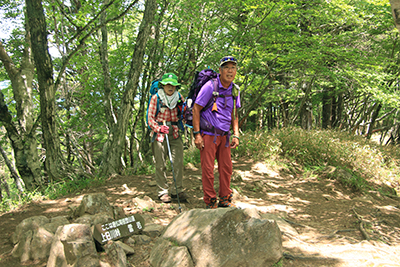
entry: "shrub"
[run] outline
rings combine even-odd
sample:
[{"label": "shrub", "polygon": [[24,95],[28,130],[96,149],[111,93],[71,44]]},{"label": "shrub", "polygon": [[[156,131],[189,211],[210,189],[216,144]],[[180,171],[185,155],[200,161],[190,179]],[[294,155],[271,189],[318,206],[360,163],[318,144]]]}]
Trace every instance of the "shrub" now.
[{"label": "shrub", "polygon": [[272,135],[262,131],[248,131],[240,136],[240,144],[236,149],[232,151],[232,156],[239,158],[245,157],[249,157],[255,160],[276,159],[281,153],[281,142],[279,139]]},{"label": "shrub", "polygon": [[286,157],[292,158],[298,163],[307,166],[326,166],[328,165],[345,169],[351,170],[360,185],[359,179],[362,178],[368,181],[389,184],[393,187],[399,187],[400,168],[398,163],[400,159],[398,149],[391,147],[385,147],[364,138],[365,137],[351,135],[346,132],[341,132],[330,130],[316,130],[306,131],[299,128],[286,128],[272,131],[271,135],[280,140],[282,153]]}]

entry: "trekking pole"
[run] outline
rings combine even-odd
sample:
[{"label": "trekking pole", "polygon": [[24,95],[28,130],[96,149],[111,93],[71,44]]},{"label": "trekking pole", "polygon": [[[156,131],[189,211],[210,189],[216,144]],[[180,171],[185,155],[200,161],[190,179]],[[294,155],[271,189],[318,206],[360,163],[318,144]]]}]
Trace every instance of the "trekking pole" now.
[{"label": "trekking pole", "polygon": [[[165,134],[165,136],[167,143],[168,150],[170,161],[173,177],[174,182],[176,190],[176,192],[179,208],[179,212],[180,214],[182,210],[181,207],[179,197],[176,181],[175,175],[174,171],[172,158],[171,151],[169,143],[168,134]],[[166,123],[167,122],[163,121],[163,125],[166,125]]]}]

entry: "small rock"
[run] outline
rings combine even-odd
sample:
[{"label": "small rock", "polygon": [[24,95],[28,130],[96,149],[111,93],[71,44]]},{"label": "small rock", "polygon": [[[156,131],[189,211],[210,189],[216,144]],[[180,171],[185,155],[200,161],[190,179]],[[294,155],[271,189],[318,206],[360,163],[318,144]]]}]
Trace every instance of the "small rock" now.
[{"label": "small rock", "polygon": [[141,245],[149,244],[152,240],[149,236],[145,235],[134,235],[127,239],[126,243],[130,245],[136,244]]},{"label": "small rock", "polygon": [[134,249],[130,246],[120,241],[115,241],[115,243],[123,249],[126,254],[126,255],[130,255],[134,254]]},{"label": "small rock", "polygon": [[143,234],[148,236],[151,237],[156,237],[160,236],[165,227],[161,225],[155,224],[149,224],[148,226],[147,224],[143,231]]}]

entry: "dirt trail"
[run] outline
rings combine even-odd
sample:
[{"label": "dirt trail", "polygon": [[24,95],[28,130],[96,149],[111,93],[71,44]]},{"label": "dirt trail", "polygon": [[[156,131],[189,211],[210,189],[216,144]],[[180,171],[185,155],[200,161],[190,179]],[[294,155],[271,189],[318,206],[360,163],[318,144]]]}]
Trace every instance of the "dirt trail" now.
[{"label": "dirt trail", "polygon": [[[240,208],[255,207],[261,212],[272,214],[281,218],[280,222],[285,256],[280,266],[332,266],[336,267],[349,266],[400,266],[400,203],[398,198],[389,198],[373,190],[363,194],[351,191],[335,181],[326,179],[323,177],[305,178],[299,168],[291,174],[286,170],[274,169],[263,163],[247,161],[235,161],[234,166],[235,173],[232,186],[235,190],[235,202]],[[177,203],[169,204],[158,203],[156,208],[149,210],[138,210],[133,207],[131,200],[136,197],[148,196],[156,201],[156,191],[152,176],[117,176],[110,179],[104,186],[87,189],[80,193],[55,200],[48,200],[32,203],[16,211],[0,215],[0,266],[46,266],[46,262],[29,262],[23,265],[9,255],[12,249],[10,238],[17,224],[26,218],[39,215],[53,217],[68,214],[68,207],[78,205],[85,194],[104,191],[112,205],[124,207],[126,214],[139,212],[156,223],[166,225],[178,214],[171,206],[177,207]],[[201,171],[195,168],[185,170],[184,185],[190,198],[188,203],[182,203],[183,211],[195,208],[205,208],[202,200]],[[135,246],[135,254],[127,259],[132,266],[149,266],[148,259],[154,240],[150,244]]]}]

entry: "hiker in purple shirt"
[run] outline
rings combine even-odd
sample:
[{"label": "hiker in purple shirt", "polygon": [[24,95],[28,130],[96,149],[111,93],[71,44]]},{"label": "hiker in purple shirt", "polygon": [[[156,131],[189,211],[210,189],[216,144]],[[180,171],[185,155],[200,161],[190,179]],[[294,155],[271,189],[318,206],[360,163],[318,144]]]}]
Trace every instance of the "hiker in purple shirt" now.
[{"label": "hiker in purple shirt", "polygon": [[[208,81],[201,89],[196,99],[193,109],[193,129],[195,137],[195,145],[200,151],[204,200],[207,209],[214,209],[218,207],[236,207],[232,202],[232,191],[230,188],[230,184],[232,172],[231,149],[236,148],[239,144],[239,131],[237,110],[240,106],[240,96],[238,87],[233,83],[237,70],[237,60],[231,56],[221,58],[219,72],[217,79],[219,96],[214,98],[213,94],[214,88],[213,80]],[[214,161],[216,158],[218,162],[219,182],[219,201],[217,204],[217,196],[214,187]],[[209,109],[203,110],[211,98],[214,102]],[[232,137],[230,131],[231,125],[233,132]]]}]

